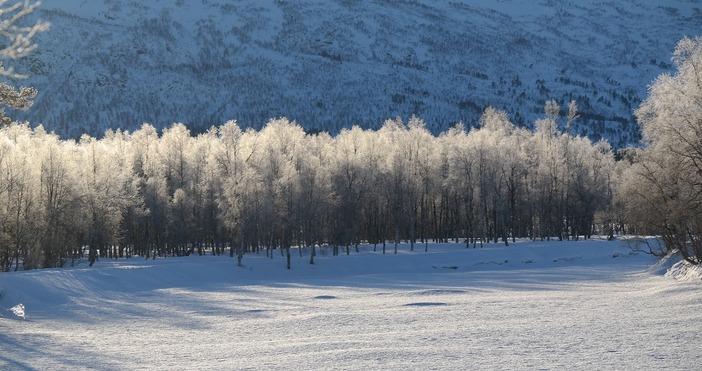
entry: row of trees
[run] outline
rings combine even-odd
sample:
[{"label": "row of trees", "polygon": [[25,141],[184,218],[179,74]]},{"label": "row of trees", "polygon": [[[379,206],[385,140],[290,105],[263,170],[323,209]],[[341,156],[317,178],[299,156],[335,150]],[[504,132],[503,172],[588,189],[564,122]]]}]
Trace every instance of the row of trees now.
[{"label": "row of trees", "polygon": [[457,238],[472,246],[522,237],[566,239],[592,235],[596,216],[605,214],[612,201],[616,164],[609,146],[559,132],[577,117],[574,104],[566,118],[559,117],[560,107],[552,100],[534,132],[513,126],[504,112],[488,109],[481,117],[480,128],[467,131],[460,125],[437,137],[430,134],[420,118],[388,120],[380,130],[348,129],[333,137],[325,133],[309,135],[298,125],[283,118],[270,121],[261,131],[243,130],[233,120],[194,137],[183,124],[176,124],[160,133],[146,123],[136,132],[109,132],[100,140],[85,135],[79,142],[62,140],[38,127],[16,124],[0,128],[0,262],[2,270],[59,266],[87,256],[91,262],[100,257],[165,256],[227,252],[240,258],[247,252],[278,249],[289,255],[291,246],[310,247],[312,263],[317,245],[331,245],[335,253],[368,242],[386,251],[386,241],[392,241],[395,253],[400,240],[416,243]]},{"label": "row of trees", "polygon": [[[111,131],[100,140],[84,135],[80,141],[64,141],[38,127],[14,123],[0,112],[0,199],[0,270],[58,267],[87,255],[91,263],[100,257],[165,256],[228,252],[241,260],[245,253],[264,249],[269,257],[276,248],[287,254],[289,267],[291,246],[311,248],[310,263],[314,262],[316,246],[332,245],[335,254],[366,241],[386,250],[386,242],[410,241],[411,250],[419,240],[427,250],[429,240],[463,239],[468,246],[525,237],[536,239],[588,237],[597,228],[612,235],[623,230],[660,235],[663,244],[650,250],[658,255],[677,251],[690,263],[702,264],[702,38],[680,40],[674,54],[677,74],[658,77],[636,115],[643,130],[644,147],[623,152],[618,162],[608,145],[571,135],[571,124],[579,117],[572,101],[564,118],[556,101],[546,102],[546,118],[536,121],[534,131],[515,127],[503,112],[487,108],[476,129],[468,130],[459,125],[435,138],[419,118],[388,120],[378,132],[352,128],[332,137],[324,133],[308,136],[300,126],[285,119],[271,120],[261,131],[243,130],[233,121],[194,137],[183,124],[176,124],[160,133],[148,123],[134,133]],[[33,36],[49,28],[44,22],[22,27],[20,20],[40,4],[27,0],[8,6],[0,0],[0,37],[7,41],[0,51],[0,58],[17,59],[34,50]],[[27,110],[37,91],[0,84],[0,104]],[[0,75],[16,78],[24,76],[0,64]]]}]

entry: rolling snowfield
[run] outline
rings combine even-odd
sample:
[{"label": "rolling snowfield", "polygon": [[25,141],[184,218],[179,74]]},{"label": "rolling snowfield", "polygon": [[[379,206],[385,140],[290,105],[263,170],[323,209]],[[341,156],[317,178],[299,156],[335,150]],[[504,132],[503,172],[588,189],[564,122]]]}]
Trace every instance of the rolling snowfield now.
[{"label": "rolling snowfield", "polygon": [[[418,369],[631,369],[698,369],[702,363],[699,347],[702,342],[702,285],[698,279],[681,280],[664,274],[669,266],[656,265],[649,255],[632,252],[626,243],[592,240],[575,242],[520,242],[506,246],[493,244],[472,250],[458,244],[430,244],[428,253],[418,244],[414,253],[404,244],[397,255],[374,253],[371,247],[362,247],[360,253],[333,257],[322,251],[313,266],[295,252],[290,272],[278,251],[271,260],[264,255],[245,255],[242,268],[229,256],[115,260],[101,260],[94,266],[0,274],[0,370],[128,369]],[[21,303],[25,306],[24,319],[9,310]]]}]

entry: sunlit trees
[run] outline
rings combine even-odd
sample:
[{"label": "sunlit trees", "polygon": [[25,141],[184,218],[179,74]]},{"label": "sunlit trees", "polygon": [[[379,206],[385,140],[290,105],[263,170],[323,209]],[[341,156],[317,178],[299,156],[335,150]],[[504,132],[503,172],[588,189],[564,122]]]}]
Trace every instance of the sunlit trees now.
[{"label": "sunlit trees", "polygon": [[[188,255],[192,252],[195,228],[195,208],[199,206],[195,197],[197,192],[192,177],[200,175],[195,173],[195,162],[188,161],[190,155],[197,155],[190,149],[192,140],[189,130],[182,124],[175,124],[164,130],[160,139],[158,148],[159,162],[162,167],[166,190],[166,196],[169,200],[166,213],[168,234],[167,245],[168,252],[177,255]],[[197,170],[201,170],[198,165]]]},{"label": "sunlit trees", "polygon": [[64,265],[66,259],[76,257],[77,253],[76,249],[80,248],[80,225],[82,221],[78,219],[84,206],[77,187],[75,167],[76,145],[70,141],[62,141],[55,135],[38,131],[34,133],[38,151],[35,155],[38,159],[37,165],[40,172],[38,186],[38,195],[39,245],[41,261],[34,263],[44,267],[60,267]]},{"label": "sunlit trees", "polygon": [[136,236],[135,243],[135,250],[137,254],[147,257],[155,257],[166,253],[168,234],[168,206],[170,199],[168,192],[168,187],[159,153],[159,138],[158,133],[152,125],[144,124],[141,128],[133,133],[129,138],[132,148],[132,162],[131,166],[136,179],[134,188],[143,203],[143,209],[134,209],[131,217],[136,218],[128,223],[134,227],[132,233]]},{"label": "sunlit trees", "polygon": [[214,159],[211,154],[216,140],[216,129],[212,128],[208,131],[193,138],[189,145],[186,159],[189,164],[190,180],[189,186],[192,223],[191,241],[184,241],[189,244],[189,251],[197,251],[198,255],[203,255],[208,248],[215,254],[219,254],[221,246],[215,242],[220,242],[219,233],[220,229],[217,220],[217,199],[220,189],[219,184],[214,180],[217,176],[216,169],[213,165]]},{"label": "sunlit trees", "polygon": [[388,224],[388,212],[385,201],[386,170],[384,166],[388,152],[388,142],[386,137],[367,132],[364,134],[363,149],[364,147],[362,162],[365,167],[365,189],[362,199],[363,215],[364,233],[369,243],[372,243],[375,251],[378,244],[382,244],[382,252],[386,253],[386,235]]},{"label": "sunlit trees", "polygon": [[[329,210],[332,197],[332,183],[328,165],[333,162],[331,150],[332,139],[327,133],[320,133],[307,138],[304,151],[299,154],[297,163],[299,178],[300,193],[297,208],[300,237],[301,244],[310,248],[310,264],[314,264],[314,259],[317,253],[317,245],[324,243],[325,231],[329,230],[329,224],[325,219],[325,211]],[[302,253],[301,247],[298,252]]]},{"label": "sunlit trees", "polygon": [[548,239],[555,236],[562,238],[563,222],[560,213],[559,203],[560,193],[559,183],[563,182],[563,167],[564,155],[562,146],[563,142],[558,140],[560,135],[557,129],[558,107],[557,102],[549,101],[546,108],[547,117],[536,122],[536,131],[532,139],[529,157],[531,161],[529,166],[533,171],[529,178],[529,188],[532,205],[532,223],[534,237],[538,237],[542,239]]},{"label": "sunlit trees", "polygon": [[491,203],[491,216],[492,230],[491,237],[495,243],[500,237],[504,243],[508,245],[508,237],[515,239],[518,234],[523,235],[515,224],[520,219],[520,207],[523,203],[524,180],[527,175],[526,162],[524,145],[527,141],[523,130],[518,130],[509,120],[505,112],[493,110],[490,106],[481,117],[481,133],[489,151],[489,162],[482,160],[489,165],[488,181],[482,180],[483,187],[489,187],[485,191],[490,195]]},{"label": "sunlit trees", "polygon": [[[445,199],[442,213],[448,215],[442,224],[454,225],[452,234],[465,237],[466,246],[477,246],[489,241],[496,242],[501,239],[505,243],[511,238],[531,236],[524,223],[525,205],[528,201],[526,189],[527,175],[527,155],[525,151],[530,138],[525,130],[515,128],[504,112],[489,107],[480,119],[480,127],[467,133],[461,125],[442,135],[447,158],[447,168],[438,172],[447,174],[442,198]],[[456,209],[451,205],[459,205]]]},{"label": "sunlit trees", "polygon": [[[477,222],[475,217],[477,208],[477,186],[476,163],[477,157],[474,153],[474,149],[467,137],[462,126],[458,126],[448,132],[444,138],[448,151],[448,160],[446,172],[446,180],[447,190],[439,208],[439,223],[451,232],[442,236],[450,238],[459,231],[464,231],[466,246],[476,241]],[[455,225],[462,221],[461,225]]]},{"label": "sunlit trees", "polygon": [[434,195],[438,188],[437,167],[440,161],[437,141],[427,129],[423,120],[413,115],[408,122],[408,144],[413,154],[411,161],[411,177],[414,194],[410,201],[410,231],[409,235],[410,243],[410,250],[413,250],[417,235],[424,243],[424,250],[428,250],[430,216]]},{"label": "sunlit trees", "polygon": [[[563,123],[558,101],[546,101],[546,117],[536,123],[536,132],[516,128],[503,111],[487,108],[476,129],[466,130],[461,124],[436,138],[419,117],[388,119],[377,132],[355,126],[333,137],[325,133],[307,135],[299,125],[284,118],[270,120],[261,131],[243,130],[233,120],[194,137],[184,124],[175,124],[159,132],[149,123],[134,132],[108,131],[102,139],[83,136],[79,142],[60,140],[56,135],[24,125],[7,125],[0,130],[0,269],[47,267],[62,266],[88,256],[91,266],[98,258],[174,256],[222,252],[227,248],[241,266],[244,254],[265,247],[269,258],[277,248],[285,255],[290,269],[291,247],[310,247],[310,263],[314,263],[318,246],[346,246],[346,253],[363,242],[378,244],[393,241],[395,254],[401,241],[408,241],[413,251],[416,241],[442,240],[464,238],[467,246],[518,238],[575,238],[592,233],[595,215],[626,188],[611,186],[613,162],[610,147],[573,136],[569,129],[578,116],[575,102],[570,103]],[[695,133],[694,99],[699,100],[699,41],[684,39],[676,52],[681,77],[662,78],[638,113],[653,148],[675,148],[691,168],[675,174],[682,181],[673,185],[684,191],[683,182],[698,184],[684,176],[700,164],[694,151],[670,143],[666,130],[684,139]],[[12,5],[0,0],[1,60],[22,58],[35,49],[34,36],[49,27],[41,21],[25,27],[21,20],[40,4],[27,0]],[[0,84],[0,104],[18,109],[28,109],[37,91]],[[676,161],[680,158],[651,155],[649,161],[636,165],[648,172],[651,182],[665,166],[661,161]],[[659,123],[661,117],[692,119],[690,131],[678,132]],[[0,75],[16,78],[24,76],[0,63]],[[674,109],[656,106],[661,98],[676,100]],[[620,168],[616,179],[628,179]],[[0,122],[10,122],[0,110]],[[673,86],[689,79],[684,88]],[[672,94],[680,89],[682,98]]]},{"label": "sunlit trees", "polygon": [[111,226],[116,229],[111,231],[111,239],[114,243],[110,245],[108,251],[100,250],[101,256],[112,258],[130,257],[135,254],[143,253],[135,250],[140,243],[142,235],[137,233],[138,227],[147,213],[143,200],[139,191],[140,179],[133,170],[131,156],[133,149],[131,138],[128,132],[118,131],[107,131],[104,136],[99,142],[103,149],[105,155],[109,157],[105,159],[110,166],[101,166],[103,173],[102,181],[112,183],[106,191],[110,200],[106,200],[112,223],[119,220],[119,226]]},{"label": "sunlit trees", "polygon": [[470,152],[463,124],[458,124],[439,137],[442,149],[438,166],[438,178],[441,185],[441,191],[432,208],[433,230],[436,238],[446,243],[449,238],[457,238],[461,235],[466,236],[466,247],[475,236],[474,219],[473,221],[475,199],[473,169],[473,158]]},{"label": "sunlit trees", "polygon": [[270,121],[259,134],[261,142],[261,150],[254,153],[254,169],[260,174],[262,185],[260,189],[263,193],[259,207],[262,213],[261,222],[265,227],[265,232],[266,245],[269,250],[279,247],[285,251],[288,270],[290,266],[290,249],[291,245],[298,242],[299,231],[295,227],[298,217],[295,211],[297,198],[300,191],[299,187],[298,160],[300,154],[304,149],[305,133],[300,125],[283,118]]},{"label": "sunlit trees", "polygon": [[610,147],[558,131],[556,103],[551,103],[552,112],[534,132],[513,126],[504,112],[487,108],[478,127],[467,131],[461,124],[438,137],[430,134],[421,118],[388,120],[379,131],[351,128],[334,137],[326,133],[307,135],[300,126],[283,118],[270,121],[262,131],[242,130],[233,120],[194,137],[184,124],[175,124],[160,132],[148,123],[135,132],[109,131],[100,139],[84,136],[78,141],[64,141],[40,128],[13,125],[0,128],[0,262],[2,270],[61,266],[87,258],[91,265],[100,258],[176,256],[228,252],[241,266],[244,255],[265,248],[267,256],[274,260],[277,250],[290,266],[292,248],[301,256],[307,252],[312,265],[319,249],[329,245],[335,255],[342,246],[348,255],[362,244],[394,244],[394,253],[404,241],[414,251],[416,241],[442,241],[463,239],[467,247],[525,238],[578,238],[593,233],[596,212],[604,215],[611,200],[623,194],[612,180],[625,179],[623,166],[615,166]]},{"label": "sunlit trees", "polygon": [[259,206],[262,201],[261,193],[263,189],[261,176],[252,167],[252,158],[259,152],[257,135],[252,132],[243,132],[235,121],[229,121],[218,129],[217,136],[212,153],[214,157],[214,164],[218,170],[217,177],[212,180],[216,181],[213,191],[222,190],[217,199],[217,204],[220,211],[218,218],[230,235],[221,237],[230,240],[230,257],[236,252],[239,266],[244,254],[248,249],[258,250],[261,239],[260,210]]},{"label": "sunlit trees", "polygon": [[694,264],[702,264],[702,38],[691,39],[686,37],[678,43],[673,56],[677,71],[674,75],[665,74],[658,77],[650,88],[648,97],[635,113],[642,130],[646,146],[639,153],[628,188],[631,192],[630,203],[632,221],[646,231],[661,235],[667,249],[679,251],[684,259]]},{"label": "sunlit trees", "polygon": [[502,160],[499,164],[498,170],[500,179],[503,183],[504,195],[502,201],[504,212],[503,218],[506,222],[504,236],[511,237],[514,242],[517,236],[528,236],[528,229],[527,225],[528,215],[526,184],[526,180],[529,174],[529,170],[527,166],[527,149],[530,133],[525,129],[517,129],[513,125],[505,123],[505,130],[508,135],[503,136],[498,143],[498,150],[501,154]]},{"label": "sunlit trees", "polygon": [[31,135],[31,129],[26,125],[16,125],[4,128],[0,143],[0,271],[9,271],[13,265],[15,270],[19,268],[20,259],[27,257],[29,248],[34,245],[35,239],[35,189],[34,189],[36,174],[33,152],[34,147]]},{"label": "sunlit trees", "polygon": [[[545,102],[545,117],[535,122],[533,131],[513,125],[505,112],[488,107],[475,127],[460,124],[438,136],[432,135],[419,117],[388,119],[379,130],[365,130],[357,125],[334,136],[324,133],[307,135],[301,126],[284,118],[270,120],[262,130],[242,130],[234,120],[194,136],[184,124],[174,124],[160,132],[149,123],[132,133],[110,130],[101,139],[84,136],[78,141],[63,140],[39,127],[13,123],[0,111],[0,151],[0,270],[58,267],[87,257],[91,265],[99,258],[172,256],[228,252],[242,264],[243,255],[264,248],[271,259],[277,248],[290,264],[292,248],[310,248],[310,264],[321,246],[346,247],[346,255],[361,243],[382,244],[393,241],[395,254],[403,240],[414,250],[416,241],[441,240],[462,239],[467,247],[525,238],[540,239],[577,239],[595,234],[599,227],[613,238],[614,231],[628,228],[662,236],[667,250],[677,250],[693,265],[702,262],[702,39],[683,38],[673,54],[677,73],[658,77],[636,115],[642,127],[645,145],[617,164],[610,145],[574,135],[571,124],[580,117],[574,100],[564,110],[556,99]],[[36,48],[32,38],[49,27],[41,21],[27,27],[20,20],[37,8],[38,3],[27,0],[12,5],[0,0],[0,60],[22,58]],[[0,106],[27,109],[36,93],[32,88],[16,89],[0,82]],[[16,78],[24,77],[0,62],[0,76]]]},{"label": "sunlit trees", "polygon": [[[128,201],[131,196],[126,186],[130,179],[126,168],[119,155],[119,147],[111,136],[101,142],[91,137],[84,136],[79,143],[77,156],[77,161],[83,165],[76,168],[77,191],[81,196],[81,215],[84,231],[84,242],[87,244],[90,264],[94,263],[100,255],[104,257],[115,257],[124,255],[117,249],[121,244],[123,235],[122,228],[123,211],[127,206]],[[79,258],[82,254],[78,254],[74,258]]]},{"label": "sunlit trees", "polygon": [[360,221],[362,206],[362,197],[365,193],[367,180],[366,167],[363,162],[363,157],[365,134],[359,127],[355,126],[350,130],[343,130],[335,139],[335,155],[332,161],[331,174],[331,193],[333,204],[333,215],[334,219],[332,227],[334,243],[335,247],[340,245],[345,247],[348,255],[350,245],[357,245],[359,241],[359,230],[362,225]]},{"label": "sunlit trees", "polygon": [[383,166],[386,177],[386,185],[382,187],[385,197],[385,204],[387,208],[391,225],[392,239],[394,243],[394,253],[397,254],[399,244],[403,233],[404,220],[407,210],[407,200],[414,198],[414,189],[411,188],[410,173],[410,165],[409,161],[411,154],[411,149],[407,147],[405,143],[407,128],[400,117],[393,120],[387,120],[379,131],[380,135],[387,139],[389,153]]},{"label": "sunlit trees", "polygon": [[595,222],[594,217],[598,210],[604,210],[612,200],[611,185],[613,174],[615,167],[613,154],[608,143],[600,142],[593,144],[586,138],[571,138],[569,145],[571,149],[568,173],[568,177],[566,225],[568,238],[577,239],[581,236],[588,238],[592,235]]}]

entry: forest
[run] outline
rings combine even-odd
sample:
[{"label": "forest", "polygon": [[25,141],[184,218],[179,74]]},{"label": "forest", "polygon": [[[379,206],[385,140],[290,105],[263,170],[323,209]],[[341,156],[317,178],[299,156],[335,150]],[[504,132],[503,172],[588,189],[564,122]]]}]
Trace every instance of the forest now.
[{"label": "forest", "polygon": [[63,266],[87,257],[92,262],[99,258],[177,256],[209,253],[241,256],[251,252],[271,254],[275,248],[288,255],[291,247],[308,248],[312,264],[317,246],[330,246],[336,255],[366,242],[386,252],[388,240],[394,253],[399,242],[424,243],[453,239],[473,248],[489,242],[508,243],[516,238],[549,239],[578,239],[596,233],[619,234],[628,226],[614,207],[624,162],[618,162],[606,142],[595,143],[559,130],[578,117],[574,102],[564,118],[557,103],[551,100],[535,131],[513,126],[504,112],[488,109],[481,118],[479,129],[466,130],[460,125],[438,136],[431,135],[420,118],[387,120],[379,131],[353,127],[333,137],[326,133],[308,134],[299,125],[284,118],[271,120],[261,131],[243,130],[233,120],[194,137],[183,124],[175,124],[159,133],[148,123],[135,132],[109,131],[101,140],[86,135],[78,141],[64,140],[39,128],[16,124],[0,128],[0,189],[1,261],[3,270]]},{"label": "forest", "polygon": [[[108,130],[100,139],[85,134],[78,140],[64,139],[40,126],[14,122],[3,116],[0,131],[0,271],[68,266],[87,258],[91,265],[100,258],[159,257],[211,254],[236,256],[240,266],[246,253],[286,255],[289,269],[291,253],[307,254],[312,265],[319,248],[331,249],[334,255],[358,250],[359,244],[372,244],[375,250],[397,252],[399,242],[409,242],[411,250],[428,249],[430,241],[456,241],[470,249],[525,238],[537,240],[590,238],[594,233],[612,238],[619,234],[658,235],[664,243],[646,247],[651,254],[662,255],[674,250],[694,265],[702,261],[702,38],[680,40],[673,54],[676,74],[663,74],[650,85],[649,96],[634,113],[643,132],[641,146],[614,151],[606,141],[594,142],[571,129],[580,118],[575,100],[563,107],[554,99],[545,103],[543,117],[528,127],[512,124],[506,112],[487,107],[478,123],[460,124],[435,136],[420,117],[388,119],[378,130],[353,127],[333,136],[326,132],[307,132],[297,123],[283,117],[270,120],[261,130],[243,129],[233,120],[195,136],[180,122],[160,131],[146,122],[136,131]],[[13,108],[28,109],[37,93],[33,88],[15,89],[0,83],[0,102]],[[35,48],[30,38],[4,50],[21,51],[20,58]],[[48,25],[38,23],[27,31],[27,35],[45,31]],[[13,70],[0,68],[1,73],[12,76]],[[23,11],[30,13],[37,3]]]},{"label": "forest", "polygon": [[397,252],[399,242],[408,240],[411,249],[427,249],[429,241],[453,240],[474,248],[487,243],[509,243],[517,238],[575,240],[597,234],[612,237],[620,233],[659,235],[664,244],[647,247],[653,255],[678,250],[688,262],[699,265],[702,254],[701,192],[702,176],[702,71],[702,38],[680,40],[673,57],[678,69],[675,75],[661,75],[651,86],[648,97],[636,111],[645,145],[614,152],[606,141],[595,142],[570,133],[571,124],[579,118],[575,101],[562,108],[556,100],[547,101],[543,118],[534,123],[534,130],[513,125],[504,111],[487,108],[475,129],[459,125],[435,137],[419,117],[388,119],[379,130],[345,129],[334,137],[325,132],[306,133],[300,125],[285,118],[271,119],[262,130],[243,129],[233,120],[194,136],[183,123],[160,131],[146,123],[137,131],[109,131],[100,139],[84,135],[79,141],[65,140],[38,127],[13,122],[0,128],[0,267],[2,271],[65,266],[87,258],[91,264],[100,258],[179,256],[210,253],[237,256],[239,265],[246,253],[284,254],[290,267],[291,249],[307,254],[312,265],[318,248],[330,247],[334,255],[357,249],[359,244],[372,244],[376,250]]}]

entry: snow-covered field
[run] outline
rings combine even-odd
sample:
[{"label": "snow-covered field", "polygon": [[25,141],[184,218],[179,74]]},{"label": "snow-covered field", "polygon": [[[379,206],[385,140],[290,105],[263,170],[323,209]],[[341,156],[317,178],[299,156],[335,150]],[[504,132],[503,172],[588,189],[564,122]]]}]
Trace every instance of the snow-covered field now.
[{"label": "snow-covered field", "polygon": [[[348,256],[318,256],[313,267],[295,253],[291,271],[285,270],[285,259],[277,252],[272,260],[262,255],[246,255],[243,269],[229,256],[160,259],[100,260],[95,266],[0,274],[0,370],[128,369],[504,369],[698,369],[702,363],[702,281],[693,280],[680,281],[662,274],[649,255],[632,253],[624,243],[594,240],[574,242],[527,242],[470,249],[458,244],[430,245],[427,254],[420,245],[414,253],[402,245],[399,255],[374,253],[370,246]],[[24,303],[26,319],[19,318],[8,309]]]}]

